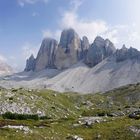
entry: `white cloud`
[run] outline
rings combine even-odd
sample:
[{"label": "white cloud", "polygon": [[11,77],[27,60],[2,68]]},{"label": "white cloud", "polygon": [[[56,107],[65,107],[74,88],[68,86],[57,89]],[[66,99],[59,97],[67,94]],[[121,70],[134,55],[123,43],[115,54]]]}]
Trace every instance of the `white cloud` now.
[{"label": "white cloud", "polygon": [[[93,42],[94,38],[98,35],[102,34],[108,31],[108,27],[109,28],[106,22],[101,20],[89,20],[83,19],[78,16],[77,11],[80,7],[84,1],[85,0],[71,0],[70,3],[70,10],[63,12],[62,17],[58,23],[58,29],[55,31],[51,31],[48,29],[43,30],[42,35],[43,33],[43,37],[49,37],[60,38],[60,34],[63,29],[68,28],[73,28],[77,31],[76,32],[81,36],[79,37],[86,36],[88,37],[90,42]],[[110,35],[111,37],[111,34]]]},{"label": "white cloud", "polygon": [[82,4],[84,0],[71,0],[70,3],[70,4],[72,8],[71,10],[73,11],[77,11],[78,9]]},{"label": "white cloud", "polygon": [[7,62],[7,58],[0,54],[0,62]]},{"label": "white cloud", "polygon": [[43,35],[43,38],[48,37],[52,38],[53,36],[54,38],[54,34],[56,34],[51,31],[47,29],[48,30],[44,30],[42,31]]},{"label": "white cloud", "polygon": [[130,33],[128,40],[131,41],[135,41],[139,39],[140,41],[140,33],[139,33],[135,31],[134,32],[133,31],[131,35]]},{"label": "white cloud", "polygon": [[26,62],[26,60],[31,56],[29,55],[33,54],[35,58],[37,54],[40,46],[40,44],[34,44],[29,42],[25,42],[21,47],[21,51],[20,49],[19,54],[18,53],[15,59],[15,56],[9,56],[8,59],[8,63],[11,64],[12,67],[17,71],[21,71],[25,68]]},{"label": "white cloud", "polygon": [[130,47],[131,46],[140,50],[140,30],[137,29],[139,28],[136,24],[135,27],[132,23],[132,25],[119,25],[111,27],[109,27],[109,30],[105,33],[103,35],[104,38],[108,38],[112,41],[113,41],[117,48],[121,48],[123,44],[126,44],[127,47]]},{"label": "white cloud", "polygon": [[96,36],[101,34],[102,33],[107,31],[108,30],[108,26],[107,26],[106,22],[105,22],[101,20],[86,20],[79,18],[77,14],[75,12],[71,12],[72,11],[68,12],[64,12],[66,13],[62,16],[61,22],[60,20],[60,25],[61,29],[66,28],[74,28],[80,36],[81,37],[85,35],[86,36],[89,38],[90,42],[92,42]]},{"label": "white cloud", "polygon": [[76,11],[74,11],[70,10],[72,11],[67,11],[62,15],[62,19],[60,21],[59,26],[61,29],[68,28],[74,28],[81,38],[83,35],[87,36],[91,44],[97,35],[102,36],[102,37],[110,39],[116,46],[117,48],[121,48],[123,44],[126,44],[129,48],[130,46],[135,47],[138,49],[140,49],[140,31],[139,26],[135,23],[130,24],[132,25],[116,25],[114,26],[110,25],[104,21],[102,20],[89,20],[83,19],[79,17]]},{"label": "white cloud", "polygon": [[26,61],[30,56],[32,54],[33,54],[35,58],[37,54],[40,46],[40,44],[36,44],[36,45],[29,42],[25,42],[23,45],[22,47],[21,45],[21,50],[19,52],[16,56],[17,57],[13,56],[7,56],[7,58],[6,58],[1,55],[0,56],[0,62],[2,59],[2,63],[4,61],[9,64],[14,68],[14,70],[18,72],[19,71],[23,71],[24,67],[25,69]]},{"label": "white cloud", "polygon": [[107,32],[103,33],[101,36],[105,37],[103,38],[108,38],[109,39],[115,44],[117,44],[119,42],[117,37],[118,31],[117,29],[113,29],[109,31],[108,29]]},{"label": "white cloud", "polygon": [[22,7],[24,7],[25,4],[35,4],[37,2],[42,2],[47,3],[49,1],[47,0],[17,0],[19,5]]},{"label": "white cloud", "polygon": [[59,40],[61,32],[61,30],[57,29],[59,30],[54,31],[54,32],[47,29],[42,31],[43,37],[44,38],[48,38],[46,37],[51,38],[56,38],[54,39]]},{"label": "white cloud", "polygon": [[36,58],[37,53],[39,49],[39,46],[41,45],[34,45],[30,43],[25,43],[22,47],[22,55],[24,59],[25,59],[29,58],[32,53]]},{"label": "white cloud", "polygon": [[82,4],[83,0],[71,0],[70,3],[71,7],[70,10],[63,12],[62,16],[59,21],[58,28],[56,31],[51,31],[47,29],[42,32],[43,33],[43,37],[49,37],[60,38],[60,32],[65,28],[74,28],[79,35],[80,37],[85,36],[87,36],[91,44],[92,43],[97,35],[102,36],[102,37],[110,39],[115,45],[117,48],[121,48],[123,44],[127,44],[125,45],[129,47],[131,46],[136,48],[140,50],[140,27],[135,23],[134,23],[127,25],[110,25],[106,22],[102,20],[90,20],[84,19],[78,16],[77,12],[80,7]]},{"label": "white cloud", "polygon": [[94,42],[93,41],[96,36],[101,34],[107,32],[109,27],[108,26],[105,21],[99,20],[86,20],[79,18],[75,11],[66,11],[62,16],[62,17],[59,22],[58,29],[56,31],[52,31],[47,29],[42,31],[43,37],[52,37],[58,39],[60,38],[61,31],[66,28],[74,28],[79,35],[81,36],[79,37],[86,36],[89,38],[90,42]]}]

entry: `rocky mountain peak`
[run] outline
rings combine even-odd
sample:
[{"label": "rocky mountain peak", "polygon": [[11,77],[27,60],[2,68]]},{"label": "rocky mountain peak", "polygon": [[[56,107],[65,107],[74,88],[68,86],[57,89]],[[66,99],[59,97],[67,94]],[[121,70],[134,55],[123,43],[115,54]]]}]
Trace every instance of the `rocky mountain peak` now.
[{"label": "rocky mountain peak", "polygon": [[124,43],[121,49],[125,51],[129,50],[128,49]]},{"label": "rocky mountain peak", "polygon": [[35,59],[33,54],[30,54],[32,55],[28,58],[31,60],[34,60]]},{"label": "rocky mountain peak", "polygon": [[55,64],[58,69],[64,69],[69,67],[74,64],[78,62],[80,56],[81,48],[81,41],[78,35],[74,30],[74,29],[69,28],[71,29],[69,29],[63,30],[61,36],[59,45],[57,51],[56,56],[56,60]]},{"label": "rocky mountain peak", "polygon": [[113,43],[108,39],[103,39],[102,37],[98,36],[97,36],[92,44],[90,44],[87,37],[85,36],[81,39],[75,31],[74,29],[70,28],[62,31],[59,45],[58,43],[55,39],[51,38],[47,38],[43,39],[41,46],[36,59],[35,59],[33,55],[30,56],[26,63],[26,66],[25,71],[31,71],[29,70],[38,71],[43,70],[47,68],[51,68],[64,69],[68,68],[82,60],[85,60],[82,62],[85,62],[88,66],[93,67],[99,63],[106,58],[112,55],[115,56],[116,61],[118,62],[123,61],[127,59],[140,59],[140,53],[138,50],[131,47],[128,50],[124,44],[120,50],[115,48]]},{"label": "rocky mountain peak", "polygon": [[104,46],[105,45],[105,41],[102,37],[98,36],[97,36],[94,41],[93,43],[98,47]]},{"label": "rocky mountain peak", "polygon": [[86,63],[91,67],[92,67],[98,64],[99,63],[104,59],[112,55],[116,50],[112,42],[110,40],[106,39],[105,41],[102,37],[98,36],[97,36],[94,41],[93,44],[92,43],[88,51],[87,55],[87,59]]},{"label": "rocky mountain peak", "polygon": [[74,40],[79,38],[78,34],[76,33],[74,29],[70,28],[68,29],[63,30],[61,34],[59,46],[61,46],[63,48],[67,48],[68,49],[69,48],[69,44],[73,43],[72,42],[73,40],[74,42]]},{"label": "rocky mountain peak", "polygon": [[120,62],[128,59],[132,59],[135,60],[133,59],[137,60],[140,59],[140,53],[137,49],[130,47],[129,49],[125,47],[125,46],[124,44],[122,48],[117,50],[115,54],[116,60],[118,62]]},{"label": "rocky mountain peak", "polygon": [[58,44],[56,40],[52,38],[44,38],[41,45],[39,52],[40,53],[44,50],[48,49],[49,48],[53,47],[53,45]]},{"label": "rocky mountain peak", "polygon": [[90,45],[89,42],[88,38],[85,36],[83,36],[81,42],[81,47],[80,60],[84,59],[82,60],[86,61],[87,57],[87,53]]},{"label": "rocky mountain peak", "polygon": [[41,46],[37,55],[37,56],[36,60],[32,54],[29,58],[30,59],[27,59],[26,63],[26,67],[24,71],[29,71],[33,70],[34,71],[38,71],[42,70],[46,68],[55,68],[54,62],[55,60],[56,51],[58,46],[58,44],[56,40],[51,38],[46,38],[44,39],[43,40]]},{"label": "rocky mountain peak", "polygon": [[41,46],[36,59],[35,70],[37,71],[42,70],[48,67],[49,68],[54,68],[55,66],[54,64],[56,52],[58,45],[57,41],[55,39],[49,38],[45,38],[42,42]]},{"label": "rocky mountain peak", "polygon": [[83,36],[81,42],[82,49],[86,49],[86,51],[89,47],[90,46],[88,38],[85,36]]},{"label": "rocky mountain peak", "polygon": [[33,71],[35,67],[35,59],[33,54],[27,59],[26,64],[26,66],[24,70],[25,71],[31,71],[32,70]]}]

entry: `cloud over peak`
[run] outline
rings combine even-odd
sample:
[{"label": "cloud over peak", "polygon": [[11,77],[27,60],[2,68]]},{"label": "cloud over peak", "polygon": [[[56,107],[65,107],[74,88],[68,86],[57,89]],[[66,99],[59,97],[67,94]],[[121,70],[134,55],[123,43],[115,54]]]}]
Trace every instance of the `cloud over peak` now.
[{"label": "cloud over peak", "polygon": [[53,37],[57,39],[61,38],[60,37],[61,31],[62,30],[66,28],[74,28],[79,35],[80,37],[85,36],[87,36],[90,42],[91,43],[92,43],[96,36],[102,36],[102,37],[110,39],[115,45],[117,48],[121,48],[122,44],[126,44],[128,47],[131,46],[135,47],[140,50],[139,46],[140,42],[140,33],[138,29],[139,28],[137,24],[133,24],[123,25],[122,24],[118,25],[111,25],[109,24],[105,21],[101,19],[92,19],[90,20],[83,17],[81,17],[78,15],[78,11],[82,5],[84,1],[85,0],[71,0],[70,3],[70,8],[62,13],[61,17],[58,22],[58,27],[55,32],[48,29],[44,30],[43,31],[43,37]]}]

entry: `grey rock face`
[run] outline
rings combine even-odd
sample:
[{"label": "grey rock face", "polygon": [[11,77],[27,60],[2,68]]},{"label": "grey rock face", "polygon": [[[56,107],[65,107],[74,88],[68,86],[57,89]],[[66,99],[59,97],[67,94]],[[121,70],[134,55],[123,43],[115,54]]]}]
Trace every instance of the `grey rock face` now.
[{"label": "grey rock face", "polygon": [[47,38],[43,40],[39,51],[36,59],[35,70],[35,71],[39,71],[44,69],[47,68],[55,68],[54,62],[55,60],[56,52],[58,45],[57,41],[53,39],[49,38]]},{"label": "grey rock face", "polygon": [[113,54],[116,50],[113,44],[110,40],[107,39],[105,40],[102,38],[98,36],[91,45],[88,51],[87,55],[87,59],[86,63],[91,67],[95,66],[96,65],[102,61],[104,59],[108,57]]},{"label": "grey rock face", "polygon": [[87,58],[87,53],[90,45],[89,42],[88,38],[85,36],[84,36],[81,41],[81,47],[80,60],[82,59],[86,60]]},{"label": "grey rock face", "polygon": [[25,71],[31,71],[32,70],[33,71],[35,67],[35,59],[33,55],[33,53],[29,58],[29,60],[28,58],[26,62],[26,66],[24,70]]},{"label": "grey rock face", "polygon": [[81,46],[81,42],[79,37],[76,32],[72,29],[66,29],[68,30],[64,30],[61,35],[60,41],[57,51],[56,55],[56,59],[55,64],[58,69],[63,69],[67,68],[76,63],[77,63],[80,58]]},{"label": "grey rock face", "polygon": [[123,49],[118,49],[115,54],[116,60],[118,62],[125,61],[123,60],[129,59],[133,59],[138,60],[139,59],[140,61],[140,53],[137,49],[130,47],[131,48],[127,49],[124,44],[122,48]]}]

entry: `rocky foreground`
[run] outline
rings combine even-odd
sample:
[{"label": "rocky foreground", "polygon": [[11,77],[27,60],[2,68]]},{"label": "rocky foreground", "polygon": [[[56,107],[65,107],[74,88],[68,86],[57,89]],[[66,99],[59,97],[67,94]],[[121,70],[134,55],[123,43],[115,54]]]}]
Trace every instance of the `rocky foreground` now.
[{"label": "rocky foreground", "polygon": [[140,137],[140,84],[136,84],[119,88],[108,92],[103,94],[91,94],[83,95],[75,93],[60,93],[52,91],[44,90],[28,90],[23,88],[17,89],[7,89],[1,88],[0,93],[0,139],[5,140],[19,140],[21,139],[38,140],[44,139],[49,140],[63,140],[67,139],[72,140],[91,140],[96,139],[103,140],[114,139],[125,140],[123,139],[132,140],[138,140]]}]

